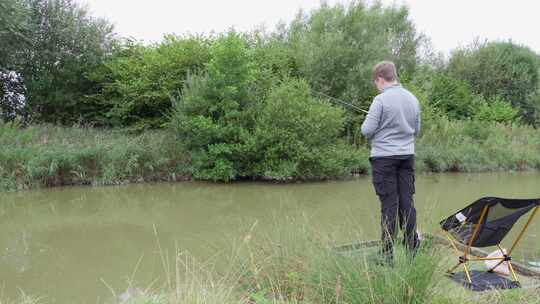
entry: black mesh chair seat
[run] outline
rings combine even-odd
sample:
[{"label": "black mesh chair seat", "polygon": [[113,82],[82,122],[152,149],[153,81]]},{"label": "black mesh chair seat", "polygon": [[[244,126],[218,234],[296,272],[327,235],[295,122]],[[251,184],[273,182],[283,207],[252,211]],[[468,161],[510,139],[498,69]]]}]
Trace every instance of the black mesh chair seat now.
[{"label": "black mesh chair seat", "polygon": [[483,247],[494,246],[500,243],[502,240],[521,216],[540,204],[540,199],[508,199],[493,197],[485,197],[478,200],[447,218],[440,223],[443,230],[448,231],[459,242],[467,246],[475,227],[480,219],[484,207],[488,208],[480,227],[476,237],[471,245],[473,247]]}]

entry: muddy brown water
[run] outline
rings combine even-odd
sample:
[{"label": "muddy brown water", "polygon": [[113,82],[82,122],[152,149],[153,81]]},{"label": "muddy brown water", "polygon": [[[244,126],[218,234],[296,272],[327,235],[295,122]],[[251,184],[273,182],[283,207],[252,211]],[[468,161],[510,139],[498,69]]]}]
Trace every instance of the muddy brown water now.
[{"label": "muddy brown water", "polygon": [[[0,299],[15,299],[23,290],[26,294],[44,297],[42,303],[105,303],[112,297],[113,291],[120,294],[130,284],[145,287],[159,285],[164,276],[162,254],[178,251],[188,251],[199,260],[215,257],[216,252],[226,252],[231,240],[242,235],[257,221],[257,234],[273,228],[279,220],[289,216],[305,215],[316,230],[334,233],[337,242],[352,242],[350,231],[356,230],[366,239],[378,238],[379,204],[368,177],[361,177],[353,180],[310,183],[278,184],[248,182],[225,184],[194,182],[131,185],[108,187],[71,187],[12,193],[0,193]],[[422,223],[419,229],[436,233],[438,221],[482,196],[495,196],[525,198],[540,197],[540,173],[498,173],[494,174],[437,174],[417,176],[416,204]],[[516,258],[535,259],[540,255],[540,215],[529,230],[519,248]],[[523,218],[517,226],[523,226]]]}]

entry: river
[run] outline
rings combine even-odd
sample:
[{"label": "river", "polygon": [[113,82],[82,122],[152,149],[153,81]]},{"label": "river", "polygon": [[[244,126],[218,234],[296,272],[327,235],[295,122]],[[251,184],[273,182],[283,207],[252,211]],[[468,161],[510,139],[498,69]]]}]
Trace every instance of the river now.
[{"label": "river", "polygon": [[[198,259],[204,260],[220,252],[225,252],[232,241],[257,223],[257,232],[263,233],[285,217],[305,216],[316,230],[334,233],[337,243],[358,240],[349,232],[354,231],[364,239],[379,238],[379,205],[368,176],[351,180],[308,183],[276,184],[253,182],[222,184],[195,182],[143,184],[103,187],[67,187],[12,193],[0,193],[0,299],[15,298],[22,290],[27,294],[43,297],[43,303],[101,303],[112,297],[113,291],[120,294],[130,283],[144,287],[163,278],[162,256],[177,251],[188,251]],[[517,197],[521,198],[540,197],[540,173],[492,173],[486,174],[434,174],[417,176],[416,201],[422,231],[436,232],[440,220],[482,196]],[[540,218],[537,218],[521,243],[515,258],[536,258],[540,253]],[[523,218],[518,225],[522,226]]]}]

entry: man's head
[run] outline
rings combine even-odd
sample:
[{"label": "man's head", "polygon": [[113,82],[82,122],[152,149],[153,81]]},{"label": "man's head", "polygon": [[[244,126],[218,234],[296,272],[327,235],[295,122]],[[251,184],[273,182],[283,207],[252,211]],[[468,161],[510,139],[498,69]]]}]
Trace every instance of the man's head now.
[{"label": "man's head", "polygon": [[397,72],[394,63],[389,61],[382,61],[374,66],[372,75],[374,84],[381,93],[388,85],[397,84]]}]

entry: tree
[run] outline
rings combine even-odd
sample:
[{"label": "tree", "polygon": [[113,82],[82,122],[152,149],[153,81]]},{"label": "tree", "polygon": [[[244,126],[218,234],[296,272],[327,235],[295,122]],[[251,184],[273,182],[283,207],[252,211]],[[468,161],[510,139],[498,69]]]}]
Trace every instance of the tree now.
[{"label": "tree", "polygon": [[24,16],[24,8],[20,0],[2,0],[0,3],[0,41],[2,42],[0,45],[0,68],[13,68],[15,58],[17,53],[19,53],[23,48],[28,46],[29,40],[25,33],[26,27]]},{"label": "tree", "polygon": [[534,107],[529,104],[532,97],[539,89],[540,74],[540,57],[528,47],[518,45],[509,40],[508,42],[498,42],[476,43],[466,48],[457,50],[453,52],[448,65],[448,73],[454,77],[466,81],[470,86],[472,91],[483,96],[488,100],[495,100],[499,97],[520,109],[521,116],[529,123],[534,115]]},{"label": "tree", "polygon": [[[412,75],[416,67],[418,49],[424,39],[416,30],[408,15],[408,9],[403,6],[384,7],[378,2],[370,6],[363,1],[355,1],[347,6],[338,4],[334,6],[323,4],[322,7],[309,13],[299,13],[295,20],[283,32],[281,36],[291,47],[293,56],[301,76],[308,80],[313,90],[337,98],[348,101],[361,108],[367,108],[377,93],[371,81],[372,67],[381,60],[391,60],[395,62],[401,76]],[[362,118],[355,114],[348,113],[348,134],[356,134]]]},{"label": "tree", "polygon": [[28,104],[35,120],[51,122],[70,123],[84,117],[88,113],[92,113],[93,105],[88,103],[84,96],[94,92],[96,84],[89,80],[87,76],[88,72],[100,64],[105,55],[109,53],[114,42],[114,38],[111,25],[108,21],[90,16],[85,8],[80,6],[73,0],[20,0],[24,9],[26,31],[29,45],[18,52],[14,61],[14,66],[24,77],[28,90]]}]

